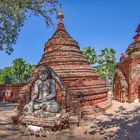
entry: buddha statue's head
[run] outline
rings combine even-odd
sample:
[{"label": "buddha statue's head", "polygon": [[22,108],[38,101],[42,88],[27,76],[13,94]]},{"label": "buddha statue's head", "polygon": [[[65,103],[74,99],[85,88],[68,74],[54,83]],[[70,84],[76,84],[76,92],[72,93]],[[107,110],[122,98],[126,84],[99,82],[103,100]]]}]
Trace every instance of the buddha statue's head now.
[{"label": "buddha statue's head", "polygon": [[44,67],[40,70],[39,74],[39,78],[42,82],[43,81],[47,80],[50,76],[50,72],[49,68],[45,67]]}]

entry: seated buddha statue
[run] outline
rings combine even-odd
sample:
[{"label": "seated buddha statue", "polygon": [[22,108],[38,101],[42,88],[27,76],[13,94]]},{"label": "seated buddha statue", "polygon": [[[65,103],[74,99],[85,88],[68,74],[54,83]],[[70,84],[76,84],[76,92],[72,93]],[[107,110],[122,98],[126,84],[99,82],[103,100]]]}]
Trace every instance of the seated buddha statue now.
[{"label": "seated buddha statue", "polygon": [[27,115],[29,115],[37,117],[50,117],[54,116],[58,113],[59,113],[60,108],[58,104],[55,100],[56,94],[56,82],[51,73],[49,69],[45,67],[44,67],[40,70],[39,75],[39,79],[35,82],[34,89],[34,94],[30,102],[29,103],[25,105],[24,109],[24,113]]}]

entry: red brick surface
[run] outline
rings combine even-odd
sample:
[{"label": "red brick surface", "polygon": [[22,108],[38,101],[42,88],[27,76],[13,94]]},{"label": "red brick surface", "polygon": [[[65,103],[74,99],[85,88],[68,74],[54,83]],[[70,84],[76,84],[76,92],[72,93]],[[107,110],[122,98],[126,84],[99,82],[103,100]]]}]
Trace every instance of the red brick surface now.
[{"label": "red brick surface", "polygon": [[25,84],[2,84],[4,85],[0,85],[0,101],[3,102],[17,102],[19,98],[19,94],[21,89]]},{"label": "red brick surface", "polygon": [[[126,49],[126,54],[123,55],[128,57],[125,57],[121,56],[120,62],[116,67],[114,81],[114,95],[115,99],[116,99],[121,102],[127,101],[130,102],[134,102],[134,100],[139,99],[140,101],[140,24],[136,30],[137,34],[134,38],[134,42],[128,46],[127,51]],[[122,89],[121,84],[120,84],[122,79],[124,79],[126,80],[128,85],[128,89],[124,91]]]},{"label": "red brick surface", "polygon": [[[41,68],[45,65],[49,66],[50,67],[61,77],[64,82],[65,86],[68,88],[68,92],[69,94],[77,96],[77,98],[81,100],[81,107],[84,106],[92,106],[99,105],[97,104],[103,102],[107,101],[107,94],[108,90],[107,87],[106,82],[102,80],[98,80],[99,75],[97,73],[95,69],[90,66],[88,61],[85,57],[81,52],[77,42],[69,35],[65,29],[62,19],[59,19],[59,22],[56,30],[52,37],[49,39],[47,43],[45,43],[44,53],[35,70],[33,75],[27,85],[22,88],[20,95],[21,99],[20,100],[20,104],[18,107],[19,110],[22,110],[23,106],[30,101],[32,95],[34,91],[33,89],[34,85],[34,83],[38,78],[38,73]],[[57,96],[56,101],[60,102],[62,94],[60,90],[57,85]]]}]

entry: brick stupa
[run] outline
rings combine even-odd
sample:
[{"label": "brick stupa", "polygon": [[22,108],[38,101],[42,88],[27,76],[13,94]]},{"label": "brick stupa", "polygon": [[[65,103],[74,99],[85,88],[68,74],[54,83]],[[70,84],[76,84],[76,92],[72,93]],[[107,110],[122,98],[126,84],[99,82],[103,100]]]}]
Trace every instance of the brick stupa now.
[{"label": "brick stupa", "polygon": [[120,58],[120,62],[116,67],[114,79],[114,96],[118,101],[123,102],[127,102],[125,101],[132,102],[139,102],[140,100],[140,25],[139,23],[137,30],[136,29],[137,34],[135,35],[133,39],[134,39],[133,43],[130,44],[127,49],[124,55],[123,53]]},{"label": "brick stupa", "polygon": [[[76,97],[81,99],[81,109],[83,114],[92,114],[100,111],[104,111],[105,109],[109,108],[111,104],[108,100],[108,95],[107,97],[108,89],[105,81],[101,80],[98,79],[99,75],[97,74],[95,69],[91,67],[88,61],[85,57],[81,52],[77,42],[68,34],[64,26],[63,21],[64,16],[61,8],[58,13],[58,24],[55,32],[51,38],[45,44],[44,53],[34,72],[34,74],[31,78],[27,85],[22,88],[21,94],[28,93],[28,91],[31,96],[30,89],[31,87],[34,83],[36,79],[35,74],[36,73],[45,65],[46,65],[52,68],[62,79],[67,88],[69,93],[76,95],[78,96]],[[57,97],[58,99],[61,93],[59,89],[57,89]],[[22,105],[22,101],[20,105],[17,109],[21,109]]]}]

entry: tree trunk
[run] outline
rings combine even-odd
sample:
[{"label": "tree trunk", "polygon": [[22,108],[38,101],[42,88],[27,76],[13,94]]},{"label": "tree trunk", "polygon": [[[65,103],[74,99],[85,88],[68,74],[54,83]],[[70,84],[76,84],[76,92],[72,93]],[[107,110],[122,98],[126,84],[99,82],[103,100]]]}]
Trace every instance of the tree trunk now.
[{"label": "tree trunk", "polygon": [[108,61],[106,64],[106,81],[108,85]]}]

